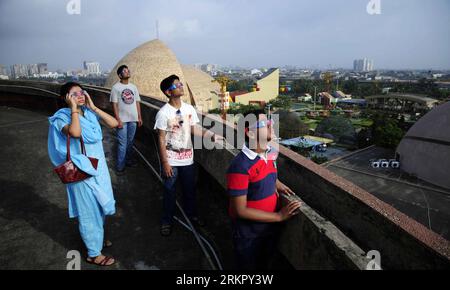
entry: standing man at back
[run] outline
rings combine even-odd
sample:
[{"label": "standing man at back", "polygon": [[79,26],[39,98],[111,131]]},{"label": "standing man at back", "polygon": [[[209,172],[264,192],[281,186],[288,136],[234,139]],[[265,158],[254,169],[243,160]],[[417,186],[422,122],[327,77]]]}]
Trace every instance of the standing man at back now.
[{"label": "standing man at back", "polygon": [[129,82],[131,75],[129,68],[125,65],[123,65],[118,68],[117,73],[120,80],[112,88],[110,98],[110,102],[112,103],[115,117],[119,123],[117,130],[118,146],[116,166],[116,172],[119,176],[123,174],[126,166],[134,167],[137,162],[132,159],[132,149],[137,126],[141,127],[143,123],[142,121],[140,103],[141,99],[137,87],[133,84]]}]

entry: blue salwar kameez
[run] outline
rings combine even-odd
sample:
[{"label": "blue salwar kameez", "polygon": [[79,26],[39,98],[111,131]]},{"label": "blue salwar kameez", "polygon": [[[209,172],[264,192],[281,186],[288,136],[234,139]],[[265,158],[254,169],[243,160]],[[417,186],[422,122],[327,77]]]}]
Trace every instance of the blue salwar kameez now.
[{"label": "blue salwar kameez", "polygon": [[[71,158],[74,163],[78,168],[93,176],[89,178],[79,182],[67,184],[66,186],[68,197],[69,218],[78,218],[80,234],[87,248],[89,257],[95,257],[100,255],[103,247],[104,231],[104,224],[105,216],[115,214],[115,202],[109,173],[104,153],[102,141],[103,137],[98,115],[86,107],[82,107],[85,116],[79,116],[82,135],[86,150],[87,156],[99,159],[97,170],[95,170],[87,157],[81,153],[80,139],[76,138],[71,138],[70,146]],[[66,146],[67,137],[62,131],[63,128],[71,123],[71,110],[68,108],[63,108],[56,112],[53,116],[49,118],[48,147],[49,156],[54,166],[58,166],[66,161],[66,155],[67,151]]]}]

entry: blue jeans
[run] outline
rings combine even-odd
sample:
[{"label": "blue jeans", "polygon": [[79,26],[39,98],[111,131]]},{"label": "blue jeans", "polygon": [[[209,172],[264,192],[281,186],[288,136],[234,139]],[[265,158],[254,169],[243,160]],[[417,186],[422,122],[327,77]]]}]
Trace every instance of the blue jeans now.
[{"label": "blue jeans", "polygon": [[184,166],[172,167],[173,171],[173,177],[168,178],[163,176],[164,180],[163,214],[161,221],[161,224],[165,225],[169,224],[169,225],[173,224],[173,217],[175,212],[176,200],[176,182],[179,178],[182,187],[183,201],[183,209],[188,217],[189,218],[196,217],[195,187],[195,165],[193,164],[189,166]]},{"label": "blue jeans", "polygon": [[117,129],[118,147],[117,155],[116,170],[120,171],[124,170],[127,162],[130,162],[132,156],[133,144],[137,126],[137,122],[127,122],[123,124],[123,128]]}]

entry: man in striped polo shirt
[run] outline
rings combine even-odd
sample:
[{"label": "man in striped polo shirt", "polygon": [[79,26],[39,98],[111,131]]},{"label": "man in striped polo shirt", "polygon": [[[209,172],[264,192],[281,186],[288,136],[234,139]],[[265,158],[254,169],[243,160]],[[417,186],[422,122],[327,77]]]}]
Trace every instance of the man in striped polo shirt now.
[{"label": "man in striped polo shirt", "polygon": [[227,186],[230,199],[229,213],[232,221],[233,241],[237,265],[240,270],[262,270],[267,269],[269,260],[275,249],[278,233],[279,223],[284,221],[298,213],[301,202],[292,202],[279,210],[279,193],[294,194],[289,188],[278,181],[276,161],[277,153],[275,149],[270,147],[268,143],[272,140],[273,132],[273,120],[268,120],[264,110],[256,110],[245,114],[245,136],[246,144],[238,155],[233,160],[227,172]]}]

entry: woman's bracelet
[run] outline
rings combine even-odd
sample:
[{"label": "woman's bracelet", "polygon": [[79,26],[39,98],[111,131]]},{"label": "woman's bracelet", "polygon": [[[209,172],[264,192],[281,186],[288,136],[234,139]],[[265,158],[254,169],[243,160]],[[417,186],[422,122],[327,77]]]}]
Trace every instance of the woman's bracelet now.
[{"label": "woman's bracelet", "polygon": [[79,114],[79,112],[72,112],[71,115],[74,114]]}]

